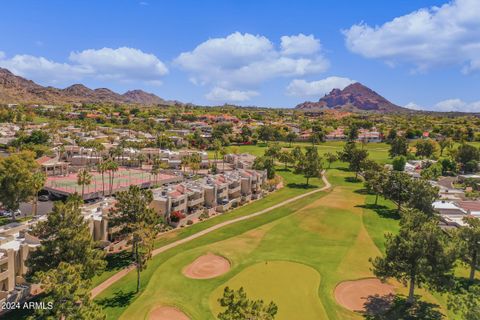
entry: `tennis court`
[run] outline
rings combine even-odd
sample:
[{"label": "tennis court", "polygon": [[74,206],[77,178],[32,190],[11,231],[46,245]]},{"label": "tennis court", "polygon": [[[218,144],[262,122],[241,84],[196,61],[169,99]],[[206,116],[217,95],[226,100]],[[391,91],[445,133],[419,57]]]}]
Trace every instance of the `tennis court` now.
[{"label": "tennis court", "polygon": [[[141,187],[146,188],[156,184],[163,184],[183,180],[180,176],[165,174],[160,174],[156,177],[147,171],[138,169],[120,168],[114,174],[112,189],[112,193],[118,192],[127,188],[131,185],[137,185]],[[81,194],[82,192],[82,186],[78,185],[77,180],[77,173],[71,173],[65,176],[49,176],[46,181],[45,188],[50,191],[65,195],[76,193]],[[110,189],[109,178],[108,172],[104,174],[103,183],[102,181],[102,174],[96,171],[91,171],[92,178],[90,184],[84,186],[85,198],[91,198],[102,195],[102,190],[105,190],[105,194],[108,194]]]}]

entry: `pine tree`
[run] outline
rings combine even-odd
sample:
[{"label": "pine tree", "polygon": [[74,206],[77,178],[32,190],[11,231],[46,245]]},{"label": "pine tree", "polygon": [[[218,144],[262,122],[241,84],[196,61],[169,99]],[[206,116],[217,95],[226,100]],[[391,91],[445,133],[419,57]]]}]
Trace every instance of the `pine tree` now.
[{"label": "pine tree", "polygon": [[110,213],[110,217],[111,225],[117,228],[116,234],[117,236],[126,238],[132,246],[132,253],[137,271],[137,293],[140,289],[140,272],[146,268],[147,262],[151,257],[155,238],[158,231],[158,226],[160,219],[153,209],[149,207],[154,195],[150,190],[143,190],[136,186],[130,186],[128,190],[117,193],[117,202],[114,208]]},{"label": "pine tree", "polygon": [[386,252],[385,257],[378,257],[371,261],[373,266],[373,271],[376,276],[383,280],[390,278],[394,278],[409,286],[408,302],[412,303],[415,298],[415,288],[425,283],[432,289],[439,291],[443,291],[450,286],[453,276],[453,270],[455,259],[455,255],[451,249],[447,247],[447,241],[445,233],[441,230],[436,219],[432,218],[417,210],[407,210],[403,214],[400,224],[400,229],[398,235],[386,234]]},{"label": "pine tree", "polygon": [[77,264],[82,266],[81,275],[83,279],[89,279],[103,270],[106,265],[104,258],[104,252],[96,248],[96,244],[91,236],[88,223],[84,218],[81,212],[80,205],[80,198],[70,199],[65,203],[56,202],[52,212],[47,216],[47,220],[38,222],[31,233],[41,239],[41,246],[30,254],[27,262],[30,276],[40,271],[44,272],[58,267],[63,262],[71,264]]},{"label": "pine tree", "polygon": [[29,316],[29,320],[71,319],[82,320],[102,320],[107,319],[100,307],[90,300],[90,282],[82,278],[83,266],[78,264],[70,264],[62,261],[56,268],[46,271],[41,271],[36,274],[36,281],[40,283],[46,295],[42,300],[47,308],[37,308],[33,316]]}]

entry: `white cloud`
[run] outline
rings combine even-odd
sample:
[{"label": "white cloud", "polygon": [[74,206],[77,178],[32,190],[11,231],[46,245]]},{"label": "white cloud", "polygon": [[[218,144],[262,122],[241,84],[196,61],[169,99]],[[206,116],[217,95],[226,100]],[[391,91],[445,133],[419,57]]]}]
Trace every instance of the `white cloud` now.
[{"label": "white cloud", "polygon": [[57,84],[67,80],[79,80],[86,76],[92,75],[93,70],[80,65],[75,66],[65,63],[58,63],[43,57],[39,57],[28,55],[16,55],[13,57],[8,59],[6,56],[0,57],[0,66],[8,69],[15,74],[37,81],[39,81],[50,84]]},{"label": "white cloud", "polygon": [[287,87],[287,94],[293,96],[301,97],[314,96],[320,96],[324,95],[328,93],[333,89],[343,89],[347,86],[355,82],[354,80],[348,78],[333,76],[320,80],[309,82],[300,79],[296,79],[290,82],[290,83]]},{"label": "white cloud", "polygon": [[282,53],[286,55],[303,54],[313,54],[319,51],[321,47],[320,41],[313,36],[315,35],[309,35],[300,34],[292,36],[281,36],[281,43]]},{"label": "white cloud", "polygon": [[377,58],[385,60],[389,65],[406,62],[414,65],[416,69],[423,70],[439,65],[463,65],[463,72],[470,72],[474,70],[480,70],[480,0],[455,0],[438,7],[424,8],[406,15],[398,17],[380,26],[370,26],[364,23],[357,24],[343,31],[348,49],[369,58]]},{"label": "white cloud", "polygon": [[[190,80],[197,85],[207,85],[231,91],[250,91],[258,88],[260,84],[272,79],[296,77],[324,72],[329,66],[328,62],[319,51],[320,47],[319,41],[312,36],[301,35],[288,37],[282,37],[281,49],[277,49],[273,43],[264,36],[235,32],[224,38],[218,38],[210,39],[200,44],[191,51],[182,53],[175,59],[175,63],[183,69],[190,73]],[[302,51],[299,47],[299,42],[308,43],[308,47]]]},{"label": "white cloud", "polygon": [[90,49],[79,52],[72,52],[69,57],[69,60],[85,67],[93,69],[100,78],[115,79],[127,79],[129,78],[147,80],[154,80],[168,73],[167,67],[155,55],[142,52],[141,50],[127,47],[122,47],[117,49],[103,48],[98,50]]},{"label": "white cloud", "polygon": [[412,101],[403,107],[407,108],[414,110],[424,110],[446,112],[480,112],[480,101],[470,102],[466,102],[458,98],[449,99],[443,100],[429,107],[421,106]]},{"label": "white cloud", "polygon": [[425,110],[425,108],[413,102],[410,102],[403,107],[413,110]]},{"label": "white cloud", "polygon": [[92,79],[126,82],[133,81],[141,81],[147,83],[158,83],[160,78],[168,73],[168,69],[155,55],[146,53],[134,48],[121,47],[117,49],[105,48],[97,50],[93,49],[70,53],[69,62],[62,63],[53,61],[45,58],[29,55],[16,55],[10,58],[0,54],[0,66],[8,69],[14,73],[34,80],[50,84],[64,83],[72,80],[77,81],[89,78]]},{"label": "white cloud", "polygon": [[249,90],[247,91],[233,90],[229,90],[219,87],[214,87],[210,92],[206,94],[206,98],[211,101],[232,102],[236,102],[247,101],[253,97],[258,95],[258,92]]},{"label": "white cloud", "polygon": [[434,110],[441,111],[467,111],[468,104],[462,100],[460,99],[449,99],[438,102],[434,107]]}]

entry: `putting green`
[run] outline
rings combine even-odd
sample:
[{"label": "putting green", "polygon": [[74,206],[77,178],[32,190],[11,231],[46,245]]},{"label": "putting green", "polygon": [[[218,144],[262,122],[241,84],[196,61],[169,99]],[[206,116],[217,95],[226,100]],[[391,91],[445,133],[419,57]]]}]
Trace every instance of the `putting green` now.
[{"label": "putting green", "polygon": [[217,299],[222,296],[225,285],[235,289],[242,287],[245,289],[249,298],[262,299],[267,304],[272,300],[280,307],[276,319],[281,320],[298,319],[309,320],[324,319],[328,317],[318,296],[318,290],[320,283],[320,274],[314,269],[303,264],[285,261],[266,261],[248,267],[215,290],[210,297],[210,306],[214,314],[218,314],[221,310],[218,304]]}]

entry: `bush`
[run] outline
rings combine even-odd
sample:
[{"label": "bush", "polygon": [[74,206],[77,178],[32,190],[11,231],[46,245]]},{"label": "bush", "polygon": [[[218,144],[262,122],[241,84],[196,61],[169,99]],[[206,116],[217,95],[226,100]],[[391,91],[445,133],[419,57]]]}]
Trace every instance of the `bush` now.
[{"label": "bush", "polygon": [[406,158],[403,156],[398,156],[394,158],[392,163],[393,165],[393,170],[398,171],[404,171],[405,169],[406,162]]},{"label": "bush", "polygon": [[188,225],[192,225],[193,223],[193,221],[192,220],[188,220],[186,224]]},{"label": "bush", "polygon": [[173,222],[178,222],[182,219],[185,218],[185,214],[183,214],[183,213],[179,211],[174,211],[176,212],[172,212],[170,216],[170,220]]}]

